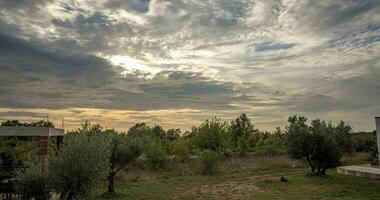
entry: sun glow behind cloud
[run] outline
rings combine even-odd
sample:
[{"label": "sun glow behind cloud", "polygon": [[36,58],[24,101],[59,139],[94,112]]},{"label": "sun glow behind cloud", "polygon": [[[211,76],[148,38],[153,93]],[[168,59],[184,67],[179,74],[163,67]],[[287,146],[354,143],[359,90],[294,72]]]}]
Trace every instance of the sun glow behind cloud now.
[{"label": "sun glow behind cloud", "polygon": [[138,60],[132,58],[128,56],[118,55],[116,55],[108,58],[113,65],[120,66],[125,70],[120,74],[125,75],[129,73],[132,73],[136,71],[140,71],[145,73],[149,73],[150,75],[148,78],[160,71],[159,69],[156,69],[148,66],[142,62]]},{"label": "sun glow behind cloud", "polygon": [[[143,0],[121,0],[87,1],[81,0],[25,1],[1,0],[0,5],[0,106],[0,117],[45,116],[45,112],[53,116],[66,116],[67,122],[94,117],[101,119],[107,114],[102,123],[109,124],[120,119],[130,122],[170,123],[189,128],[197,120],[215,116],[230,120],[244,112],[253,117],[259,128],[270,130],[279,125],[285,125],[288,115],[298,114],[330,120],[351,120],[356,129],[371,130],[372,117],[380,113],[379,79],[380,75],[380,0],[354,1],[342,0],[330,1],[222,0]],[[83,108],[89,111],[86,115],[66,113],[69,108]],[[134,115],[126,119],[122,111],[136,110],[146,116]],[[198,110],[200,114],[190,116],[185,112],[176,112],[181,109]],[[131,124],[115,123],[115,128],[127,127]],[[168,114],[171,118],[150,112],[154,110]],[[176,110],[168,113],[162,110]],[[80,109],[79,113],[87,113]],[[104,109],[95,111],[90,109]]]}]

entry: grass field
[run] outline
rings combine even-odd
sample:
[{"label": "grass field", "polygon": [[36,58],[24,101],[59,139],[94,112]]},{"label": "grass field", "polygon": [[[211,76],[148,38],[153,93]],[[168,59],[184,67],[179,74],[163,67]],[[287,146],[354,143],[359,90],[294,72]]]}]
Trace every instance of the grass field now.
[{"label": "grass field", "polygon": [[[203,176],[191,174],[188,169],[182,170],[178,167],[159,172],[131,170],[120,174],[117,179],[117,189],[118,194],[113,197],[102,197],[100,192],[96,199],[375,199],[380,199],[380,181],[354,177],[344,176],[337,174],[335,169],[330,169],[327,176],[321,177],[313,177],[308,175],[308,169],[301,163],[297,161],[291,160],[285,156],[275,156],[271,157],[260,156],[248,158],[235,158],[226,160],[221,162],[219,173],[211,176]],[[343,161],[346,164],[357,164],[366,162],[367,155],[363,154],[355,154],[346,157]],[[284,182],[279,181],[281,176],[285,176],[288,181]],[[104,187],[100,191],[105,191]]]}]

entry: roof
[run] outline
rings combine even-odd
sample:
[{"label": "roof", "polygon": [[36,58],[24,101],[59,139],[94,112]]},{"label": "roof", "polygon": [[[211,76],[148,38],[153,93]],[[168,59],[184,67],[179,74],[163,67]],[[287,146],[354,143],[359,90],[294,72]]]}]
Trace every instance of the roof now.
[{"label": "roof", "polygon": [[1,126],[0,129],[0,136],[63,136],[64,134],[64,129],[60,129],[47,127],[27,127],[7,126]]}]

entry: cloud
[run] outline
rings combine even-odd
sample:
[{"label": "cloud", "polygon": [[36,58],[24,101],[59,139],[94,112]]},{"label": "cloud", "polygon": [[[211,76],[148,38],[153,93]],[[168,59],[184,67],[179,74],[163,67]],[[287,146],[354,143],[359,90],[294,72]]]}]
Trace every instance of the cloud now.
[{"label": "cloud", "polygon": [[[128,120],[135,119],[160,122],[180,110],[193,113],[178,112],[179,121],[172,119],[182,127],[215,115],[228,120],[243,112],[252,114],[259,127],[269,130],[278,125],[282,125],[288,115],[299,113],[334,120],[349,118],[359,128],[370,130],[370,118],[380,112],[378,89],[380,42],[380,3],[375,0],[353,1],[294,1],[260,0],[256,1],[236,0],[211,1],[197,0],[126,0],[92,1],[72,0],[35,1],[0,1],[0,108],[5,109],[3,117],[37,116],[41,113],[70,116],[74,112],[75,119],[69,119],[77,125],[81,118],[91,117],[90,112],[99,120],[103,114],[109,116],[102,122],[111,124],[123,115],[111,116],[110,112],[134,112],[148,115],[133,114]],[[159,112],[167,113],[164,118]]]}]

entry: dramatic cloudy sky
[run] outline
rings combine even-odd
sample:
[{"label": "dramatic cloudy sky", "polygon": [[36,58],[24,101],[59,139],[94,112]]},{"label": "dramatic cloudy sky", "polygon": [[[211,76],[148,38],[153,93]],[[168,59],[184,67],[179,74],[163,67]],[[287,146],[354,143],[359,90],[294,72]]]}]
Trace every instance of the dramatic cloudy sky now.
[{"label": "dramatic cloudy sky", "polygon": [[86,119],[123,130],[138,122],[144,121],[150,124],[162,124],[165,128],[176,127],[187,129],[207,118],[215,116],[229,120],[244,112],[250,115],[257,127],[263,130],[272,130],[277,126],[285,126],[288,115],[299,114],[309,117],[335,121],[342,119],[352,124],[356,130],[374,130],[374,115],[380,115],[380,0],[314,0],[306,1],[284,0],[112,0],[105,1],[93,0],[0,0],[0,120],[10,119],[35,120],[47,115],[56,123],[65,118],[67,128],[75,128]]}]

